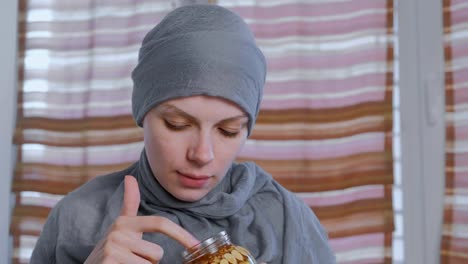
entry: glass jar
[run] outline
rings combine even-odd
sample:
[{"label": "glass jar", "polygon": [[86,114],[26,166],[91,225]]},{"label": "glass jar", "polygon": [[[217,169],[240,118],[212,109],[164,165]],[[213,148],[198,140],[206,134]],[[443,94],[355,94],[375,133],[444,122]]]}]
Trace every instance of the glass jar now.
[{"label": "glass jar", "polygon": [[213,263],[226,264],[258,264],[248,250],[240,246],[231,243],[229,236],[224,230],[216,235],[209,238],[203,241],[199,244],[183,252],[183,264],[209,264]]}]

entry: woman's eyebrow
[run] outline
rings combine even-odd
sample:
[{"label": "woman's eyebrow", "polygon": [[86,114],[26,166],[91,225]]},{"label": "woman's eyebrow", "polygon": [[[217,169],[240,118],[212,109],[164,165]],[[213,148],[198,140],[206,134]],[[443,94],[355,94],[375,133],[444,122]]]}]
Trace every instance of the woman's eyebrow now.
[{"label": "woman's eyebrow", "polygon": [[227,123],[237,121],[242,121],[243,119],[247,119],[245,120],[248,121],[248,117],[245,115],[238,115],[240,116],[236,116],[221,120],[219,123]]},{"label": "woman's eyebrow", "polygon": [[[197,118],[171,104],[163,104],[159,110],[157,111],[163,114],[177,114],[190,121],[198,123],[199,121]],[[241,114],[241,115],[231,117],[224,119],[217,123],[227,123],[236,121],[244,119],[248,119],[248,118],[245,114]]]},{"label": "woman's eyebrow", "polygon": [[198,123],[198,119],[195,117],[178,108],[177,107],[170,104],[163,104],[159,110],[158,112],[162,113],[163,114],[176,114],[181,116],[189,121]]}]

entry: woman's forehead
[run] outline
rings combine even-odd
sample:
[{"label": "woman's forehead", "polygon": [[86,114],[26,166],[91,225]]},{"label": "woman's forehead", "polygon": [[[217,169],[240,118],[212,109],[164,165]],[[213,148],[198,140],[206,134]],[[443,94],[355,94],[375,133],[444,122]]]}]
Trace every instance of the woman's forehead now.
[{"label": "woman's forehead", "polygon": [[222,98],[200,95],[202,96],[192,96],[173,99],[167,101],[154,108],[158,112],[171,113],[183,115],[189,115],[195,117],[199,115],[216,117],[222,119],[232,118],[247,119],[248,117],[241,107],[234,103]]},{"label": "woman's forehead", "polygon": [[245,113],[244,112],[241,107],[235,103],[228,100],[224,98],[211,96],[201,95],[195,95],[197,96],[192,96],[176,98],[166,101],[157,106],[163,109],[171,108],[175,107],[180,109],[189,108],[193,107],[198,106],[205,108],[205,109],[209,108],[222,107],[217,111],[225,111]]}]

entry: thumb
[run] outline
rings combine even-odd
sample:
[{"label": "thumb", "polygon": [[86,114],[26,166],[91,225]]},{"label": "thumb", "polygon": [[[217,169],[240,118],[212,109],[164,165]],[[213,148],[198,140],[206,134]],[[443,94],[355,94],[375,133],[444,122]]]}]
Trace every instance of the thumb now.
[{"label": "thumb", "polygon": [[137,214],[140,202],[140,194],[137,180],[133,176],[127,175],[124,180],[124,193],[123,204],[121,210],[121,216],[136,216]]}]

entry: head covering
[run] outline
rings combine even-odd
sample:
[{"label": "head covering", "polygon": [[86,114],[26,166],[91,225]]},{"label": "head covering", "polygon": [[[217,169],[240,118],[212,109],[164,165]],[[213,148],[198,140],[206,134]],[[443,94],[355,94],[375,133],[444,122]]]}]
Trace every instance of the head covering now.
[{"label": "head covering", "polygon": [[220,97],[228,100],[238,105],[245,111],[249,118],[248,130],[250,134],[259,110],[266,74],[266,64],[264,56],[256,44],[253,34],[241,17],[225,8],[214,5],[189,5],[177,8],[171,12],[155,27],[145,36],[140,50],[138,63],[132,74],[134,85],[132,100],[132,109],[134,118],[139,126],[142,126],[144,117],[147,112],[159,104],[167,100],[182,97],[201,95]]}]

